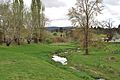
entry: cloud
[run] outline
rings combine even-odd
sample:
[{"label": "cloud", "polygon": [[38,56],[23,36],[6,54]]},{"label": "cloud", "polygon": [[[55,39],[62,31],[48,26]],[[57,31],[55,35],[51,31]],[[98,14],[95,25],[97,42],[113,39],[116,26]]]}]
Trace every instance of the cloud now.
[{"label": "cloud", "polygon": [[67,18],[61,18],[57,19],[53,19],[50,21],[57,21],[68,20]]},{"label": "cloud", "polygon": [[67,5],[63,2],[59,0],[42,0],[42,1],[45,5],[45,7],[49,8],[56,7],[59,8],[57,7],[62,7]]},{"label": "cloud", "polygon": [[112,19],[110,20],[114,21],[113,25],[116,26],[120,23],[120,19],[119,21],[120,17],[120,11],[119,13],[120,5],[120,0],[114,1],[116,0],[103,0],[104,4],[104,10],[101,12],[104,14],[101,14],[97,17],[99,21],[107,20],[108,19]]},{"label": "cloud", "polygon": [[104,0],[102,1],[106,4],[115,6],[120,5],[120,0]]},{"label": "cloud", "polygon": [[[45,10],[45,14],[51,21],[51,27],[52,25],[56,26],[54,25],[59,26],[63,26],[72,25],[69,23],[71,22],[67,20],[67,18],[66,14],[68,13],[68,9],[75,5],[76,0],[42,0],[42,1],[46,8]],[[100,14],[98,17],[98,18],[100,21],[105,20],[110,18],[114,21],[115,21],[114,25],[118,25],[120,21],[120,10],[119,12],[120,6],[120,0],[103,0],[104,4],[104,10],[101,12],[104,14]],[[32,0],[24,0],[26,5],[30,7],[31,1]],[[5,0],[0,0],[1,2]]]},{"label": "cloud", "polygon": [[0,0],[0,3],[5,3],[11,1],[9,0]]},{"label": "cloud", "polygon": [[62,7],[56,8],[57,7],[54,7],[50,8],[46,8],[45,13],[46,16],[51,20],[59,19],[63,19],[66,18],[66,15],[68,11],[66,7]]},{"label": "cloud", "polygon": [[98,21],[102,21],[110,19],[115,22],[112,24],[115,26],[117,26],[119,23],[120,25],[120,19],[119,21],[120,17],[120,12],[116,10],[115,11],[115,7],[117,9],[119,9],[120,7],[116,7],[118,6],[114,7],[112,7],[108,8],[110,9],[106,8],[101,12],[104,14],[100,14],[97,18]]},{"label": "cloud", "polygon": [[119,5],[117,6],[109,6],[106,8],[108,11],[109,12],[114,16],[116,16],[120,15],[119,8],[120,10],[120,6]]},{"label": "cloud", "polygon": [[51,24],[48,26],[56,26],[60,27],[71,26],[71,22],[68,20],[54,20],[56,21],[51,21]]}]

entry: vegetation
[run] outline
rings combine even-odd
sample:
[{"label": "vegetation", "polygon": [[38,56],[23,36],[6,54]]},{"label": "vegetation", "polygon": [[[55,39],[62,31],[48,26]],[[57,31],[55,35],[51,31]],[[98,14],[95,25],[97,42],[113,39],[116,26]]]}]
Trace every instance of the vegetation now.
[{"label": "vegetation", "polygon": [[35,44],[32,44],[28,45],[14,46],[10,47],[0,46],[0,79],[5,80],[59,80],[63,79],[68,80],[78,80],[80,79],[73,74],[68,71],[65,70],[58,67],[51,63],[52,62],[51,59],[52,55],[55,50],[68,48],[72,48],[75,47],[70,45],[70,44],[61,45],[61,44],[54,45],[56,44],[51,45],[53,44],[48,45],[44,44],[38,44],[40,45]]},{"label": "vegetation", "polygon": [[[84,78],[84,80],[94,80],[98,79],[102,78],[100,79],[111,80],[119,80],[120,78],[119,76],[120,72],[120,68],[119,70],[120,65],[118,64],[120,64],[119,60],[120,56],[120,44],[116,43],[118,44],[112,43],[108,43],[110,44],[105,44],[107,45],[101,48],[92,47],[90,50],[91,55],[87,56],[84,56],[83,54],[84,50],[83,52],[81,49],[79,53],[79,49],[72,52],[70,51],[69,50],[67,54],[63,53],[59,54],[62,56],[66,56],[69,61],[68,62],[68,66],[74,70],[79,77]],[[83,75],[84,74],[86,75]]]},{"label": "vegetation", "polygon": [[[120,26],[119,24],[118,28],[114,28],[113,23],[111,20],[100,22],[96,21],[95,18],[99,13],[101,13],[103,7],[102,4],[102,0],[77,0],[77,2],[75,6],[70,9],[68,14],[71,21],[73,25],[73,27],[69,27],[61,28],[63,27],[56,28],[53,31],[54,27],[48,30],[45,26],[49,20],[46,17],[44,13],[45,9],[45,7],[41,0],[31,0],[32,2],[30,9],[26,8],[24,4],[24,0],[9,0],[9,1],[5,3],[0,1],[0,80],[102,80],[100,79],[107,80],[120,80],[120,68],[119,70],[120,64]],[[55,56],[68,58],[67,59],[68,63],[67,65],[63,65],[59,63],[52,60],[53,55]]]},{"label": "vegetation", "polygon": [[25,8],[24,3],[24,1],[22,0],[13,0],[13,1],[5,3],[0,3],[0,29],[3,34],[3,38],[0,39],[3,41],[4,44],[5,42],[8,47],[11,43],[15,43],[19,45],[25,42],[23,41],[26,40],[27,40],[28,44],[32,43],[31,42],[31,41],[37,43],[43,41],[41,40],[45,38],[43,36],[45,29],[45,23],[46,19],[44,13],[45,8],[44,7],[41,1],[42,0],[33,0],[31,6],[31,10]]},{"label": "vegetation", "polygon": [[[38,43],[39,41],[42,41],[42,34],[44,33],[42,32],[44,28],[43,27],[45,26],[45,23],[43,22],[44,21],[44,14],[43,14],[43,11],[44,11],[44,6],[42,5],[42,2],[40,0],[32,0],[31,11],[32,11],[32,25],[34,28],[33,28],[33,31],[34,33],[33,34],[34,35],[34,41],[35,43]],[[38,41],[38,40],[40,40]],[[38,39],[39,38],[39,39]]]},{"label": "vegetation", "polygon": [[71,11],[70,9],[68,14],[70,18],[70,19],[76,28],[77,27],[82,27],[83,28],[82,32],[83,30],[84,40],[83,38],[83,43],[84,47],[83,45],[85,51],[85,55],[86,53],[88,56],[89,52],[89,42],[90,38],[89,34],[90,36],[89,31],[90,33],[89,28],[93,25],[95,16],[102,11],[102,5],[101,7],[102,0],[91,0],[93,1],[89,0],[77,0],[76,5],[76,7],[72,7]]},{"label": "vegetation", "polygon": [[[83,55],[83,51],[80,50],[80,52],[76,51],[75,48],[78,47],[72,44],[65,43],[63,44],[38,44],[40,45],[34,44],[29,44],[18,46],[14,46],[14,45],[10,47],[0,46],[0,79],[5,80],[14,80],[18,79],[27,80],[57,80],[55,79],[59,80],[63,79],[68,80],[94,80],[98,78],[102,78],[110,80],[118,80],[120,79],[119,76],[120,71],[119,68],[120,67],[119,62],[120,55],[119,54],[119,50],[120,45],[118,44],[106,44],[109,45],[105,47],[100,49],[98,48],[92,48],[90,49],[91,55],[87,56],[85,56]],[[58,55],[66,56],[68,60],[68,64],[67,66],[63,66],[60,64],[54,63],[51,59],[55,51],[60,51],[60,54]],[[68,53],[64,53],[67,49]],[[72,54],[71,52],[72,49]],[[70,49],[70,53],[69,51]]]}]

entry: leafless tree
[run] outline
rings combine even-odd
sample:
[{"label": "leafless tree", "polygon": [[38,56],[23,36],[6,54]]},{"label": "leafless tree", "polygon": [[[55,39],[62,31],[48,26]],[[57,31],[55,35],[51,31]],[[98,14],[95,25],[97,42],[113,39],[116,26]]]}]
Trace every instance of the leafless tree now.
[{"label": "leafless tree", "polygon": [[101,12],[103,8],[102,4],[102,0],[77,0],[76,5],[75,3],[75,7],[72,7],[69,11],[68,16],[69,14],[70,19],[72,22],[74,26],[78,27],[82,27],[83,28],[84,36],[84,41],[83,39],[85,54],[88,55],[89,53],[89,29],[91,26],[95,18],[95,16],[97,16],[100,12],[101,14]]},{"label": "leafless tree", "polygon": [[107,42],[111,40],[114,34],[113,27],[114,27],[113,24],[115,22],[110,19],[109,19],[105,21],[102,21],[101,26],[104,28],[106,28],[107,40]]}]

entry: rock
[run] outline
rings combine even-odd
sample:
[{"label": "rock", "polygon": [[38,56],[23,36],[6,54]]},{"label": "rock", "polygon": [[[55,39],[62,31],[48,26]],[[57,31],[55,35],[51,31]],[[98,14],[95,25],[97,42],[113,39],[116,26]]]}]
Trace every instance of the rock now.
[{"label": "rock", "polygon": [[52,61],[53,59],[55,62],[59,62],[63,64],[61,65],[67,65],[67,59],[66,58],[57,56],[58,55],[53,55]]}]

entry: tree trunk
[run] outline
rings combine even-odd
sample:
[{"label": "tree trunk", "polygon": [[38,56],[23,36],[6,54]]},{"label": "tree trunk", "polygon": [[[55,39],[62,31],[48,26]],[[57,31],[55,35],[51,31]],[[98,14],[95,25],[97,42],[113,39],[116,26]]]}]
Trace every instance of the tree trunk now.
[{"label": "tree trunk", "polygon": [[89,37],[88,39],[89,33],[89,19],[87,14],[86,13],[87,16],[86,21],[87,19],[85,30],[85,55],[88,55],[89,53],[89,48],[88,50],[89,46]]},{"label": "tree trunk", "polygon": [[29,44],[31,43],[31,39],[29,37],[27,40],[28,45]]},{"label": "tree trunk", "polygon": [[10,45],[12,41],[9,37],[6,41],[6,46],[10,46]]},{"label": "tree trunk", "polygon": [[85,35],[85,55],[88,55],[89,54],[88,50],[89,52],[88,47],[88,28],[86,28]]},{"label": "tree trunk", "polygon": [[17,44],[20,45],[20,38],[17,39]]},{"label": "tree trunk", "polygon": [[0,45],[3,43],[2,38],[2,32],[0,32]]},{"label": "tree trunk", "polygon": [[34,39],[34,43],[38,43],[38,38],[36,36]]}]

